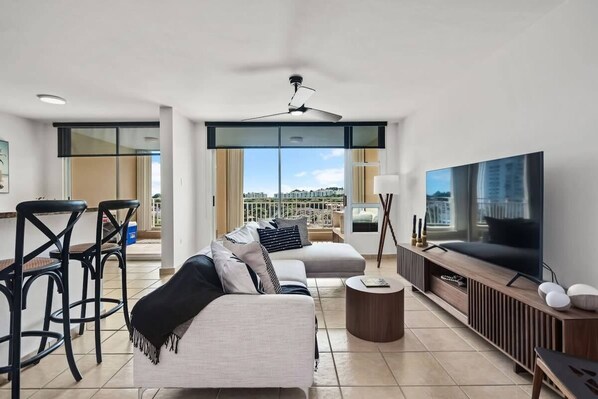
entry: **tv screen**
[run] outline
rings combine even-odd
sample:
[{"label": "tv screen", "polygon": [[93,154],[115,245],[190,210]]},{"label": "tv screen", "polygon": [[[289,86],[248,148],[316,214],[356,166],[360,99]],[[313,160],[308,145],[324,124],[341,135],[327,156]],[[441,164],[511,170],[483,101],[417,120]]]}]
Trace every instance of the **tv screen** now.
[{"label": "tv screen", "polygon": [[543,199],[543,152],[533,153],[426,172],[426,184],[428,240],[445,248],[490,262],[536,278],[541,279],[543,274],[542,257]]}]

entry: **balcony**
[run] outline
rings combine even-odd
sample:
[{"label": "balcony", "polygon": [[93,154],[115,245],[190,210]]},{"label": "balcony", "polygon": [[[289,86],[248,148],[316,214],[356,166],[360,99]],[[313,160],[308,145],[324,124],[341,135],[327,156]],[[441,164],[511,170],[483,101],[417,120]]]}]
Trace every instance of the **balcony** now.
[{"label": "balcony", "polygon": [[[506,219],[525,218],[529,217],[528,212],[528,203],[525,201],[514,202],[510,201],[500,202],[482,198],[477,201],[477,219],[476,221],[478,225],[486,225],[485,217],[490,217],[500,219]],[[452,225],[453,211],[454,206],[452,197],[434,197],[434,200],[428,199],[427,203],[428,221],[428,226],[447,227]]]},{"label": "balcony", "polygon": [[[332,213],[343,209],[342,197],[332,197],[319,199],[279,201],[273,199],[269,200],[260,199],[258,200],[245,199],[243,203],[244,213],[244,222],[254,221],[279,217],[288,218],[307,217],[308,227],[312,229],[332,228]],[[280,213],[278,211],[280,205]]]},{"label": "balcony", "polygon": [[161,198],[152,198],[151,201],[151,228],[154,229],[161,229]]}]

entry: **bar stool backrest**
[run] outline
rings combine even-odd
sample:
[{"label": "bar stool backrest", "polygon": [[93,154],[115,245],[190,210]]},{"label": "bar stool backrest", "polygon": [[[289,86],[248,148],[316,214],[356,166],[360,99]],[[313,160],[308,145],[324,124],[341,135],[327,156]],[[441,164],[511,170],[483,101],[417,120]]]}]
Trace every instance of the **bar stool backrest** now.
[{"label": "bar stool backrest", "polygon": [[[117,241],[123,251],[126,246],[127,231],[129,223],[139,207],[141,203],[137,200],[108,200],[99,203],[96,237],[96,247],[97,253],[101,253],[101,248],[102,246],[118,236]],[[112,213],[112,211],[118,211],[121,210],[127,210],[124,220],[119,223]],[[103,225],[104,215],[108,220],[113,230],[105,235],[103,233]]]},{"label": "bar stool backrest", "polygon": [[[87,208],[87,202],[79,200],[44,200],[42,201],[30,201],[19,203],[16,208],[17,216],[15,251],[15,259],[14,264],[0,272],[0,276],[9,274],[14,271],[17,276],[22,276],[23,265],[52,247],[54,247],[60,252],[64,259],[68,259],[68,252],[73,228]],[[28,221],[42,233],[47,237],[48,241],[26,254],[24,249],[25,245],[25,229],[26,221]],[[53,213],[70,213],[66,227],[57,234],[36,216]]]}]

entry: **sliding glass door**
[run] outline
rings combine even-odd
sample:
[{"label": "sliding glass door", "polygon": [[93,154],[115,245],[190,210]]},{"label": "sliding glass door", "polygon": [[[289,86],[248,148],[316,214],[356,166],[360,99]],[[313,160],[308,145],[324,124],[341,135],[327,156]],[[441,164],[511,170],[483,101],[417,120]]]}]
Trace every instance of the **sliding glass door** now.
[{"label": "sliding glass door", "polygon": [[344,149],[308,148],[261,149],[239,149],[217,150],[216,162],[217,178],[216,201],[217,235],[219,236],[247,222],[280,217],[291,218],[307,216],[309,229],[331,228],[333,211],[338,211],[343,208],[344,192]]},{"label": "sliding glass door", "polygon": [[[378,229],[378,199],[373,193],[373,176],[379,173],[378,148],[384,148],[384,126],[379,124],[351,126],[347,124],[320,124],[310,125],[288,124],[237,124],[215,123],[208,127],[208,147],[216,150],[216,194],[215,198],[217,227],[216,235],[220,236],[247,222],[278,217],[292,218],[307,217],[310,236],[318,234],[318,239],[329,241],[343,238],[344,231],[348,229],[350,233],[376,233]],[[347,196],[352,200],[347,208]]]}]

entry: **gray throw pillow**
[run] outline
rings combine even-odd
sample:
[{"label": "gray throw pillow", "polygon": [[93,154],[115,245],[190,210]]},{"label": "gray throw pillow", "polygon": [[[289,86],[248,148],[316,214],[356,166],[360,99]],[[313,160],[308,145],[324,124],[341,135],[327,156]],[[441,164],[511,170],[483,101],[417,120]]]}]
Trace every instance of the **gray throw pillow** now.
[{"label": "gray throw pillow", "polygon": [[224,246],[244,262],[258,275],[260,279],[266,294],[280,294],[282,291],[278,278],[267,251],[259,242],[252,242],[245,244],[234,243],[229,241],[224,241]]},{"label": "gray throw pillow", "polygon": [[214,240],[211,245],[211,249],[216,271],[221,282],[225,293],[230,294],[260,294],[259,289],[259,283],[257,279],[253,279],[249,267],[229,250],[219,243]]},{"label": "gray throw pillow", "polygon": [[309,240],[308,236],[307,219],[306,217],[302,217],[297,219],[286,219],[276,218],[275,221],[278,227],[281,228],[297,226],[300,234],[302,246],[308,246],[313,244]]}]

